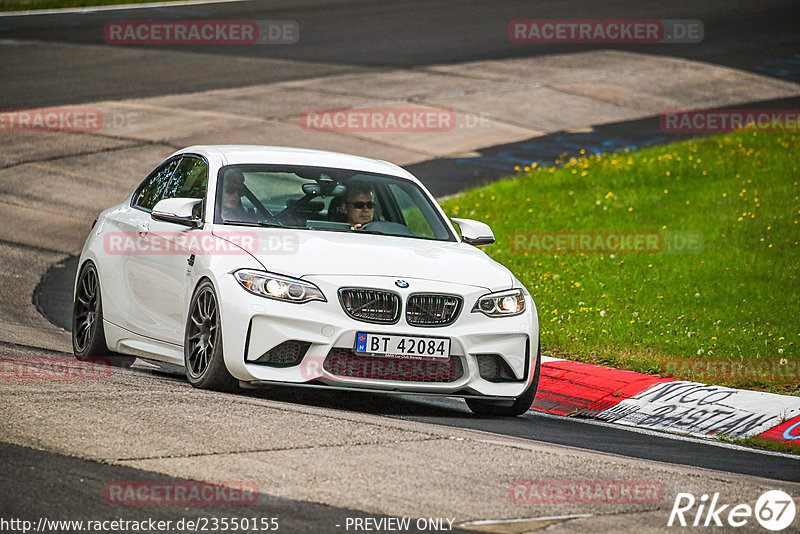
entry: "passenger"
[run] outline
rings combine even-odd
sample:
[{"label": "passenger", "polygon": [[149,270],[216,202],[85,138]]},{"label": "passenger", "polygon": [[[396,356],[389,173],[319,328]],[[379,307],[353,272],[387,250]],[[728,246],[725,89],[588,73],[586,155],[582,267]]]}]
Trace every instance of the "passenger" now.
[{"label": "passenger", "polygon": [[226,170],[223,179],[222,206],[222,218],[226,221],[235,221],[254,222],[254,214],[248,211],[242,204],[241,199],[245,192],[245,179],[241,170],[235,168]]}]

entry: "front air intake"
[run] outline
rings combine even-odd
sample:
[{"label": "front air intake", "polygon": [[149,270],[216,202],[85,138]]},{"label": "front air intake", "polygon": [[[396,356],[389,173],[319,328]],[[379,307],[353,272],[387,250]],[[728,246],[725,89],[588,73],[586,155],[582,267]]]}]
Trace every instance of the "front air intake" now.
[{"label": "front air intake", "polygon": [[461,357],[452,355],[446,359],[413,359],[384,357],[376,358],[359,355],[347,348],[332,348],[322,365],[326,371],[337,376],[377,380],[385,380],[411,382],[436,383],[454,382],[464,376],[464,369]]},{"label": "front air intake", "polygon": [[401,305],[399,296],[392,292],[378,289],[358,288],[344,288],[339,290],[339,300],[344,311],[352,318],[360,321],[383,324],[392,324],[397,322],[399,318]]},{"label": "front air intake", "polygon": [[312,343],[295,340],[289,340],[283,342],[266,352],[254,361],[250,362],[258,364],[267,365],[275,367],[287,367],[299,365]]},{"label": "front air intake", "polygon": [[514,372],[504,358],[498,354],[475,354],[477,362],[480,376],[485,380],[496,383],[507,382],[512,382],[521,381],[514,374]]},{"label": "front air intake", "polygon": [[457,318],[462,307],[463,299],[459,296],[439,294],[420,293],[412,295],[408,298],[406,309],[406,320],[409,325],[426,327],[437,326],[444,326],[452,324]]}]

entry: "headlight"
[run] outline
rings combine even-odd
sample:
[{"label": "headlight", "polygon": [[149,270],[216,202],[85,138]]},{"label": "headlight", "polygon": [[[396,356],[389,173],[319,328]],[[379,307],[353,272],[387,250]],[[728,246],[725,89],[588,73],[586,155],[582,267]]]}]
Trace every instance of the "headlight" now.
[{"label": "headlight", "polygon": [[473,307],[472,312],[480,312],[490,317],[498,317],[518,315],[525,311],[525,301],[522,289],[511,289],[482,296]]},{"label": "headlight", "polygon": [[303,303],[316,300],[325,302],[327,301],[320,289],[310,282],[277,274],[260,271],[248,270],[241,270],[234,273],[237,280],[246,290],[257,295],[278,300],[297,303]]}]

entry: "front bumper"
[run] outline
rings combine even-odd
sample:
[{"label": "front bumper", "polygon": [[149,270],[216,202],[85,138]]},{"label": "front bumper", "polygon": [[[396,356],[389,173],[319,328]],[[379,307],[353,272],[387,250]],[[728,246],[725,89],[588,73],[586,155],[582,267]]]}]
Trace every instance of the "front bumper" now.
[{"label": "front bumper", "polygon": [[[315,277],[311,279],[326,295],[328,302],[291,303],[278,301],[251,294],[242,288],[231,274],[217,280],[223,331],[223,343],[226,365],[233,376],[243,382],[306,383],[371,390],[482,396],[512,398],[520,395],[533,380],[538,346],[538,324],[535,305],[530,296],[526,296],[526,312],[513,317],[491,318],[470,310],[478,298],[488,292],[485,288],[406,278],[410,287],[403,289],[395,286],[393,277],[361,277],[355,284],[352,277]],[[353,319],[346,315],[336,296],[339,288],[353,285],[394,291],[405,304],[408,294],[419,292],[436,292],[462,295],[465,303],[457,320],[451,325],[440,327],[421,327],[408,325],[403,313],[396,324],[374,324]],[[460,373],[444,374],[445,381],[431,380],[444,363],[426,360],[396,361],[392,359],[358,357],[331,365],[330,354],[345,355],[353,349],[358,331],[394,335],[445,337],[451,339],[450,369],[460,368]],[[277,366],[255,363],[263,354],[287,341],[298,341],[308,346],[303,358],[297,365]],[[504,381],[489,381],[481,375],[478,358],[493,354],[505,362],[511,376]],[[390,369],[396,374],[370,371]]]}]

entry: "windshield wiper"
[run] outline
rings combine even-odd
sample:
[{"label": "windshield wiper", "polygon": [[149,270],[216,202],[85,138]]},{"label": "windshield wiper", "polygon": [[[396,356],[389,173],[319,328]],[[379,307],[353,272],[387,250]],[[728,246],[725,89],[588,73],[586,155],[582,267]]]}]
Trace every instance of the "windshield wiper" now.
[{"label": "windshield wiper", "polygon": [[340,227],[318,226],[309,225],[303,228],[305,228],[316,231],[324,231],[337,232],[352,233],[350,232],[359,233],[369,234],[384,235],[395,235],[393,234],[386,234],[386,233],[373,230],[369,230],[357,228],[347,227]]},{"label": "windshield wiper", "polygon": [[262,220],[255,223],[259,226],[264,227],[287,227],[291,228],[291,226],[287,226],[283,224],[266,220]]},{"label": "windshield wiper", "polygon": [[286,228],[286,226],[281,224],[267,221],[251,221],[229,220],[223,220],[223,224],[241,225],[245,226],[254,227],[277,227]]},{"label": "windshield wiper", "polygon": [[352,231],[348,228],[337,228],[333,227],[315,226],[307,226],[306,228],[310,230],[319,231],[342,232],[349,232]]},{"label": "windshield wiper", "polygon": [[224,219],[222,224],[239,225],[247,226],[251,226],[255,227],[260,225],[259,224],[254,222],[237,220],[230,220]]}]

